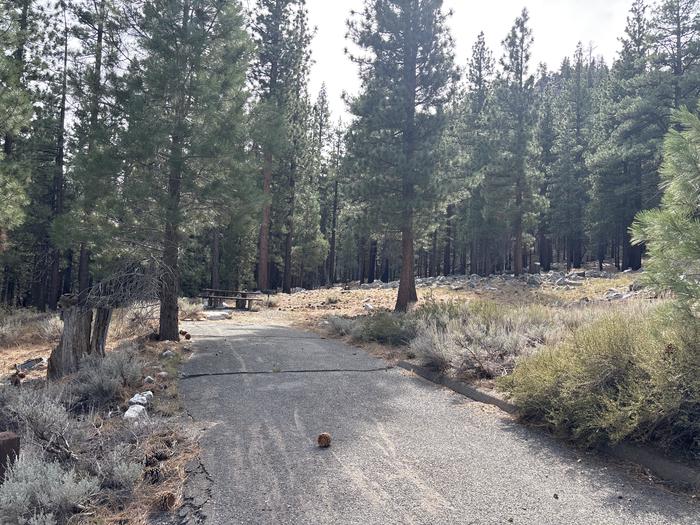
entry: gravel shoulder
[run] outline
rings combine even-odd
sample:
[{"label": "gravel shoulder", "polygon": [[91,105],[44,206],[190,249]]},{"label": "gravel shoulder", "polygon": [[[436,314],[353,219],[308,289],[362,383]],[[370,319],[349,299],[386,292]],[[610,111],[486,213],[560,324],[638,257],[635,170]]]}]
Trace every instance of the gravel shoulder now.
[{"label": "gravel shoulder", "polygon": [[[193,335],[194,356],[184,365],[181,391],[186,410],[202,431],[201,477],[190,486],[191,513],[183,517],[185,523],[229,524],[238,523],[298,523],[529,524],[697,524],[700,506],[693,498],[668,492],[657,485],[643,481],[626,468],[570,448],[545,435],[518,424],[499,410],[471,401],[370,356],[358,348],[284,326],[237,324],[233,322],[204,322],[186,327]],[[321,432],[331,432],[334,441],[330,449],[317,449],[314,439]]]}]

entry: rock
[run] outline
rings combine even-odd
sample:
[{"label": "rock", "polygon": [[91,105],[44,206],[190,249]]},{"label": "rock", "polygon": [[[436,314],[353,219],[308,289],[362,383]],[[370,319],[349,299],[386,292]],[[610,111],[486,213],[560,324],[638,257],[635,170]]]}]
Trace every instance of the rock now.
[{"label": "rock", "polygon": [[605,299],[609,301],[620,300],[624,299],[625,298],[623,293],[619,292],[620,291],[610,290],[612,291],[608,291],[605,295]]},{"label": "rock", "polygon": [[367,311],[373,311],[374,309],[373,305],[368,303],[367,303],[363,305],[363,308]]},{"label": "rock", "polygon": [[231,314],[227,312],[207,312],[206,317],[208,321],[218,321],[227,320],[231,318]]},{"label": "rock", "polygon": [[161,355],[162,357],[167,358],[171,358],[175,356],[176,354],[172,350],[168,349],[169,350],[165,350]]},{"label": "rock", "polygon": [[538,275],[533,274],[528,276],[526,281],[528,285],[533,286],[540,286],[543,282],[541,277]]},{"label": "rock", "polygon": [[124,413],[123,418],[127,420],[131,420],[135,421],[147,418],[148,416],[145,406],[138,404],[129,407],[129,409]]},{"label": "rock", "polygon": [[151,384],[155,383],[155,379],[151,376],[146,376],[144,379],[143,383],[146,384]]},{"label": "rock", "polygon": [[157,377],[161,379],[167,379],[169,376],[168,372],[162,371],[157,374]]},{"label": "rock", "polygon": [[154,395],[152,391],[146,391],[139,394],[144,397],[145,397],[148,403],[151,403],[154,397]]},{"label": "rock", "polygon": [[[148,397],[142,394],[135,394],[129,401],[129,405],[133,406],[136,405],[141,405],[145,407],[149,404],[149,400]],[[152,399],[153,395],[154,394],[150,393]]]},{"label": "rock", "polygon": [[453,285],[452,287],[451,285],[451,290],[455,291],[459,291],[464,290],[464,285]]}]

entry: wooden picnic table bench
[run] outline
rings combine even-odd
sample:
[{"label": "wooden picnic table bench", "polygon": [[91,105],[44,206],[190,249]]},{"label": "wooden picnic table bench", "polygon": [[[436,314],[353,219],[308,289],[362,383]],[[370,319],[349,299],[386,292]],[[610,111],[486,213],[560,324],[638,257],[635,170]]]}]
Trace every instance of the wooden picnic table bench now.
[{"label": "wooden picnic table bench", "polygon": [[232,290],[203,289],[199,297],[203,299],[207,299],[210,307],[218,307],[225,301],[236,301],[236,309],[249,310],[254,302],[264,302],[263,295],[261,292],[255,292]]}]

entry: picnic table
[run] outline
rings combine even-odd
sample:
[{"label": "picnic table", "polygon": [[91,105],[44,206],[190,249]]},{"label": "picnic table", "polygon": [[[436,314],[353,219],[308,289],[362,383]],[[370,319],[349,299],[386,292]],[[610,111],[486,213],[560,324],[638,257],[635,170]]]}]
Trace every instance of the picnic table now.
[{"label": "picnic table", "polygon": [[209,307],[214,308],[220,307],[224,301],[235,301],[236,309],[243,310],[250,310],[254,302],[264,302],[263,295],[261,292],[255,292],[232,290],[203,289],[199,297],[203,299],[207,299]]}]

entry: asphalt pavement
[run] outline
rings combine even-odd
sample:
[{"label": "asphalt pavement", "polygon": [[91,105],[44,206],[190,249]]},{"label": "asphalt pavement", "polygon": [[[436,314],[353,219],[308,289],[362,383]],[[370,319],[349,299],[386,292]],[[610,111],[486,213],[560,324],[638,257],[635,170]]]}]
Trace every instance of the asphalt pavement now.
[{"label": "asphalt pavement", "polygon": [[[286,327],[238,325],[230,322],[208,322],[188,325],[194,341],[194,356],[184,365],[181,390],[187,412],[201,430],[202,463],[190,467],[192,478],[186,490],[187,503],[182,513],[182,523],[204,523],[208,525],[255,524],[396,524],[661,525],[700,524],[700,504],[688,495],[677,494],[647,480],[631,468],[573,448],[537,430],[527,428],[495,408],[477,403],[387,364],[352,346]],[[322,431],[333,435],[330,449],[317,448],[315,439]]]}]

